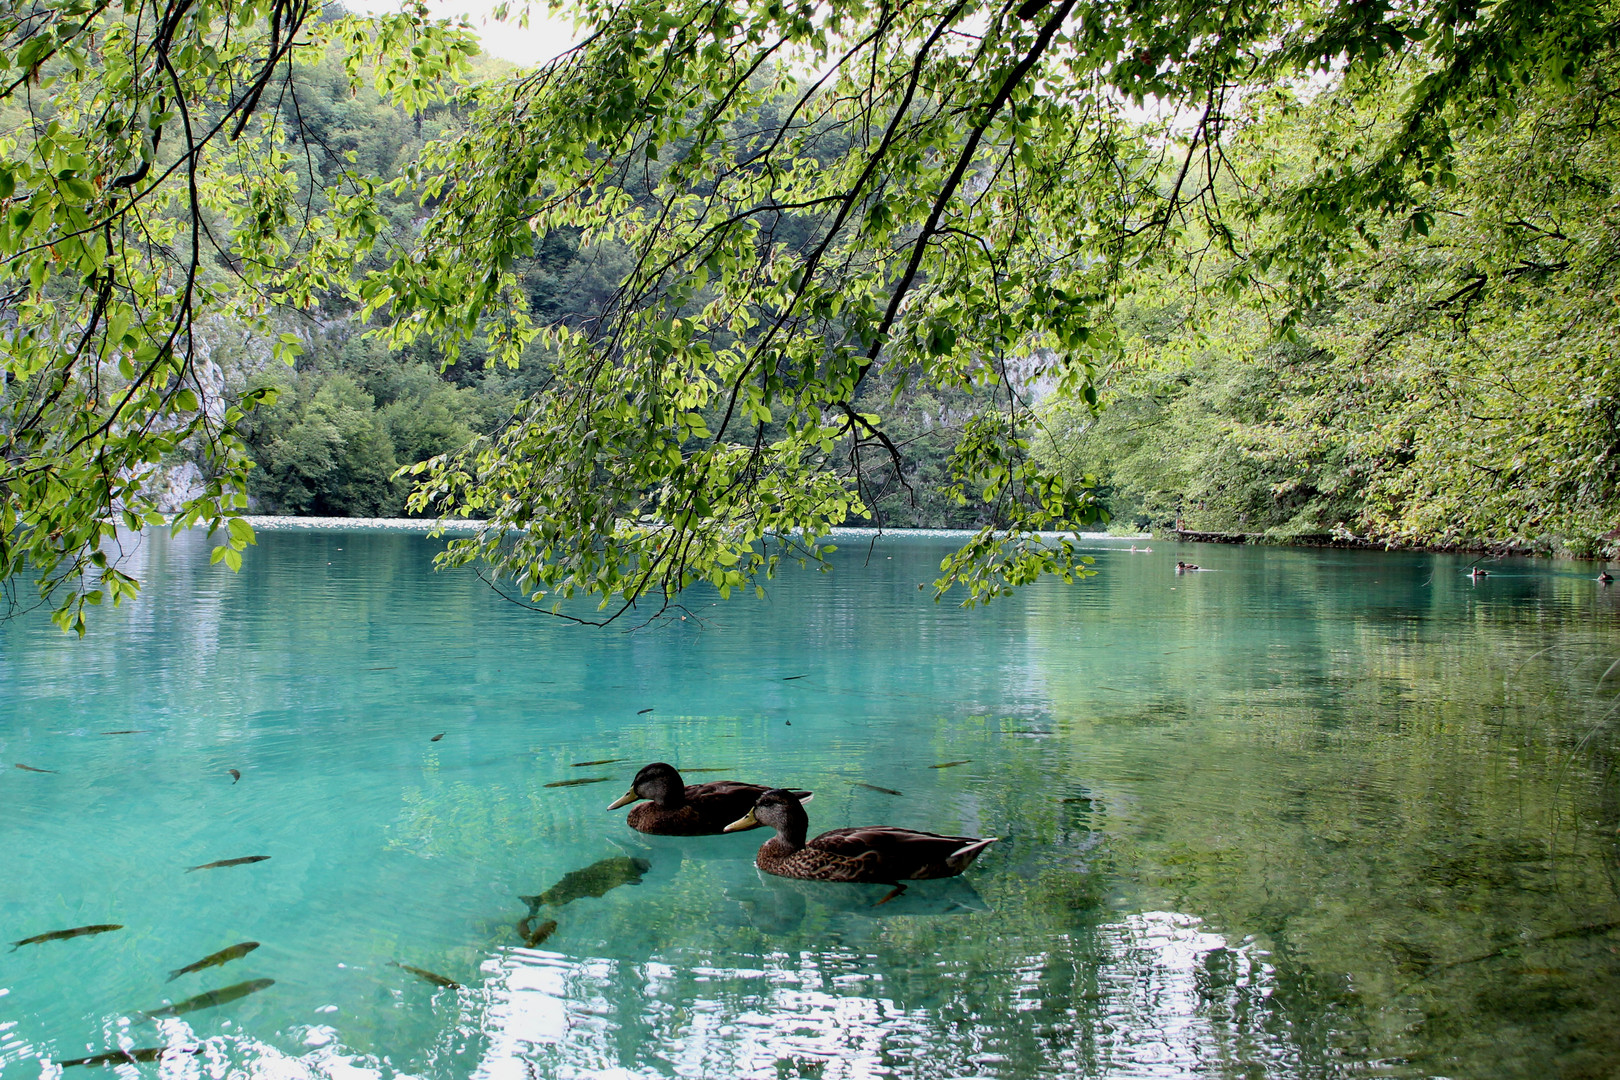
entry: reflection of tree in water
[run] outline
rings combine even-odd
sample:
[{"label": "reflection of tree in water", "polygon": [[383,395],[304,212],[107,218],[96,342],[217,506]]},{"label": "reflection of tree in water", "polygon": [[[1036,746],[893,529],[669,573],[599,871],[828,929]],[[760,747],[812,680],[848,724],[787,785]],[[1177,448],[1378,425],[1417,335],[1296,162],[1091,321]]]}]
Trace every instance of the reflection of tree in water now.
[{"label": "reflection of tree in water", "polygon": [[[432,998],[443,1024],[429,1053],[345,1016],[342,1039],[425,1075],[553,1076],[597,1072],[695,1076],[1166,1075],[1345,1076],[1369,1074],[1535,1076],[1603,1075],[1620,1056],[1613,1025],[1620,934],[1591,929],[1620,921],[1616,872],[1616,718],[1611,709],[1614,612],[1592,608],[1591,583],[1491,581],[1512,603],[1428,569],[1390,596],[1333,580],[1324,560],[1233,551],[1220,574],[1200,575],[1182,616],[1136,616],[1123,594],[1146,586],[1118,565],[1080,590],[1043,590],[1024,606],[1018,693],[1050,703],[1037,719],[954,715],[933,686],[891,679],[878,706],[828,676],[790,684],[795,703],[823,693],[840,708],[917,716],[914,772],[900,775],[890,740],[856,733],[779,767],[817,792],[826,826],[927,807],[929,825],[949,831],[1011,832],[968,876],[990,911],[863,910],[854,891],[833,899],[757,877],[748,840],[699,838],[683,846],[621,834],[626,853],[656,855],[644,884],[564,908],[557,936],[537,951],[519,949],[510,926],[523,909],[493,910],[454,973],[482,972],[458,1003]],[[427,768],[400,796],[389,846],[463,865],[470,880],[536,835],[564,835],[582,820],[535,775],[502,787]],[[1253,559],[1297,614],[1248,618],[1242,559]],[[725,733],[752,737],[743,722],[705,716],[680,751],[710,765]],[[822,641],[859,640],[857,609],[832,606],[802,634]],[[540,870],[514,891],[539,892],[569,870],[614,853],[603,832],[603,850]],[[961,643],[942,632],[916,665],[944,664]],[[928,775],[925,765],[960,757],[976,766]],[[864,780],[906,791],[903,800],[853,786]],[[421,1009],[432,990],[410,986],[407,1006]]]},{"label": "reflection of tree in water", "polygon": [[[1129,606],[1113,601],[1087,628],[1115,648],[1095,662],[1071,649],[1071,663],[1047,668],[1058,737],[1047,750],[1050,776],[1088,775],[1112,790],[1109,845],[1138,906],[1196,912],[1272,966],[1275,988],[1262,1010],[1342,1041],[1321,1067],[1352,1072],[1366,1059],[1387,1059],[1395,1072],[1485,1075],[1607,1075],[1620,1050],[1611,1019],[1620,994],[1612,923],[1618,921],[1616,720],[1612,685],[1600,680],[1617,653],[1612,610],[1595,611],[1591,582],[1548,575],[1503,576],[1500,595],[1479,594],[1446,572],[1445,561],[1403,576],[1399,563],[1341,557],[1344,565],[1233,552],[1228,564],[1251,580],[1201,578],[1182,619],[1133,619]],[[1298,618],[1234,618],[1259,567],[1274,588],[1290,597]],[[1031,625],[1062,627],[1060,604],[1052,604]],[[1098,692],[1102,682],[1143,689],[1127,699]],[[1128,592],[1127,568],[1097,580]]]},{"label": "reflection of tree in water", "polygon": [[[1403,710],[1325,726],[1273,701],[1224,729],[1192,707],[1110,719],[1114,760],[1102,768],[1054,753],[1023,760],[1006,786],[973,793],[977,815],[1023,822],[1023,830],[969,880],[991,911],[948,900],[929,911],[924,882],[903,898],[917,910],[864,908],[883,893],[761,879],[736,852],[662,850],[647,883],[658,890],[621,909],[564,914],[609,959],[564,962],[567,988],[518,990],[534,958],[508,952],[493,975],[485,1066],[492,1076],[528,1060],[543,1074],[585,1062],[647,1075],[823,1076],[1216,1074],[1290,1077],[1395,1074],[1542,1075],[1580,1075],[1614,1056],[1615,935],[1598,932],[1530,940],[1602,921],[1612,910],[1612,773],[1576,724],[1559,730],[1529,719],[1570,705],[1572,689],[1540,675],[1504,692],[1501,681],[1479,679],[1472,693],[1415,694]],[[520,1046],[504,1037],[510,1018],[550,1010],[571,1016],[563,1030]],[[1201,769],[1180,769],[1149,744],[1202,730]],[[1502,757],[1503,714],[1513,717],[1515,769],[1484,764]],[[1390,698],[1385,674],[1373,670],[1363,694]],[[1585,825],[1548,832],[1551,815]]]},{"label": "reflection of tree in water", "polygon": [[[572,964],[548,994],[522,958],[505,958],[491,1043],[482,1067],[490,1076],[520,1075],[518,1061],[531,1062],[541,1075],[596,1068],[651,1075],[860,1077],[871,1076],[1186,1074],[1213,1066],[1225,1074],[1290,1076],[1345,1075],[1355,1064],[1342,1058],[1342,1047],[1359,1042],[1342,983],[1325,982],[1302,967],[1259,959],[1252,947],[1229,944],[1188,916],[1153,912],[1077,929],[1037,953],[987,934],[981,956],[971,960],[895,955],[892,942],[732,956],[723,964],[618,961]],[[531,1017],[572,1009],[575,1020],[550,1040],[506,1040],[502,1035]],[[977,939],[989,926],[962,930]]]}]

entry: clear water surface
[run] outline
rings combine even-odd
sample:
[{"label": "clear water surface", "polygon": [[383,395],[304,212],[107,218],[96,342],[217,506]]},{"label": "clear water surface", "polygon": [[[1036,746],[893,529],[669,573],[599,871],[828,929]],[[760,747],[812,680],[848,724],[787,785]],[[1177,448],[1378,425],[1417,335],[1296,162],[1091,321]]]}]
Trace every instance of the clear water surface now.
[{"label": "clear water surface", "polygon": [[[430,572],[431,540],[403,533],[266,532],[239,577],[209,566],[204,536],[145,537],[134,558],[148,588],[135,606],[98,613],[84,642],[62,637],[39,612],[0,624],[0,940],[105,922],[124,929],[0,951],[0,1070],[8,1080],[84,1072],[55,1064],[119,1047],[193,1050],[118,1070],[126,1075],[381,1078],[754,1077],[1583,1077],[1620,1075],[1620,786],[1616,774],[1620,587],[1603,589],[1584,565],[1505,562],[1475,585],[1460,558],[1328,551],[1094,544],[1100,576],[1079,584],[1046,583],[978,612],[933,604],[919,588],[948,547],[941,539],[848,540],[831,574],[791,570],[762,601],[689,594],[693,615],[631,634],[568,627],[503,602],[471,574]],[[640,764],[660,759],[710,775],[813,787],[812,830],[875,822],[1003,838],[959,881],[923,883],[881,907],[882,887],[798,885],[758,875],[751,860],[762,833],[682,840],[641,837],[606,810]],[[644,879],[548,911],[558,929],[531,949],[519,938],[520,901],[601,859],[648,861]],[[211,1008],[149,1019],[142,1011],[260,978],[274,984]],[[262,945],[244,958],[165,981],[169,971],[247,939]],[[186,873],[186,867],[255,854],[268,861]],[[440,987],[394,964],[419,966],[459,985]],[[1178,557],[1215,569],[1178,577]]]}]

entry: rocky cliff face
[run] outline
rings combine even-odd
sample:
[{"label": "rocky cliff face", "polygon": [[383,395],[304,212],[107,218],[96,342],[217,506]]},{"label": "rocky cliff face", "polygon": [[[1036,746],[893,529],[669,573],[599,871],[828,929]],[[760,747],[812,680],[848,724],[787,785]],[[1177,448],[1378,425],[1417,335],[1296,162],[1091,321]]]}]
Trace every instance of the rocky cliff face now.
[{"label": "rocky cliff face", "polygon": [[148,488],[155,498],[158,510],[166,514],[179,512],[186,502],[203,495],[205,483],[204,474],[196,462],[188,460],[169,467],[161,467],[155,474]]},{"label": "rocky cliff face", "polygon": [[[189,382],[196,391],[210,425],[218,427],[230,402],[244,391],[255,376],[280,364],[272,356],[268,339],[245,324],[224,316],[214,316],[199,325],[193,337],[193,353]],[[162,463],[150,475],[144,486],[162,513],[177,513],[189,501],[204,494],[207,477],[203,464],[207,461],[206,447],[195,437],[182,449],[183,458]]]}]

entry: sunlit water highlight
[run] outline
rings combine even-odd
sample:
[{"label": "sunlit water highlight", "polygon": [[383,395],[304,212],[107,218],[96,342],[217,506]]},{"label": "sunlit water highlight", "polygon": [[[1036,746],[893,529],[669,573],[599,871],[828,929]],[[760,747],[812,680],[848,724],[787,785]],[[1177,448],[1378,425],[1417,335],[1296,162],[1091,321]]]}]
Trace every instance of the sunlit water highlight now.
[{"label": "sunlit water highlight", "polygon": [[[763,602],[688,595],[692,615],[630,634],[567,627],[506,604],[470,574],[430,572],[431,541],[390,532],[266,532],[239,577],[208,566],[205,537],[145,538],[134,559],[148,590],[132,608],[98,613],[84,642],[62,638],[39,612],[0,625],[0,940],[101,922],[124,929],[0,952],[0,1068],[7,1080],[63,1073],[56,1063],[121,1047],[196,1050],[121,1070],[130,1075],[384,1078],[527,1077],[1620,1076],[1620,922],[1615,717],[1620,597],[1573,564],[1503,563],[1476,585],[1455,557],[1156,545],[1151,555],[1093,541],[1101,576],[1076,585],[1044,584],[980,612],[933,605],[923,589],[949,545],[919,538],[850,541],[831,574],[790,571]],[[761,833],[684,840],[638,836],[604,808],[648,760],[813,789],[812,830],[875,822],[1002,838],[961,880],[923,883],[880,907],[884,890],[766,879],[751,864]],[[559,928],[533,949],[518,938],[519,900],[600,859],[645,858],[643,880],[545,912]],[[256,978],[275,985],[210,1009],[150,1020],[141,1011]],[[169,971],[247,939],[263,945],[243,958],[164,982]],[[186,867],[252,854],[269,861],[186,873]],[[393,964],[421,967],[460,984],[439,988]],[[1217,569],[1178,577],[1178,557]]]}]

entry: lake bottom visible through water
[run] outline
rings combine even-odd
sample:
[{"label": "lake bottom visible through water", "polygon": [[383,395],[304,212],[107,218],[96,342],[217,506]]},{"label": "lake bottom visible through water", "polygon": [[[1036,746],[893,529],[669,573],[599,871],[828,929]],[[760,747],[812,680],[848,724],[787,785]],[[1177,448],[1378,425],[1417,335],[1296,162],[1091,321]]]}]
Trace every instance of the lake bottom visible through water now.
[{"label": "lake bottom visible through water", "polygon": [[[929,600],[949,537],[849,535],[828,574],[790,568],[759,601],[690,590],[679,616],[627,633],[569,626],[506,603],[470,573],[432,573],[434,542],[408,532],[263,530],[240,576],[210,565],[203,535],[137,537],[128,568],[145,583],[137,603],[96,613],[84,641],[62,637],[39,611],[0,623],[0,941],[19,941],[77,927],[117,927],[0,950],[0,1075],[96,1075],[69,1061],[128,1051],[120,1075],[380,1078],[681,1077],[1620,1077],[1620,797],[1616,751],[1620,596],[1581,564],[1507,560],[1472,582],[1460,557],[1337,551],[1084,541],[1100,573],[1073,586],[1047,581],[977,611]],[[962,877],[890,888],[775,879],[752,865],[764,832],[685,838],[638,835],[607,809],[643,764],[662,759],[694,783],[724,778],[811,789],[810,832],[872,823],[999,839]],[[1177,575],[1178,558],[1211,570]]]}]

